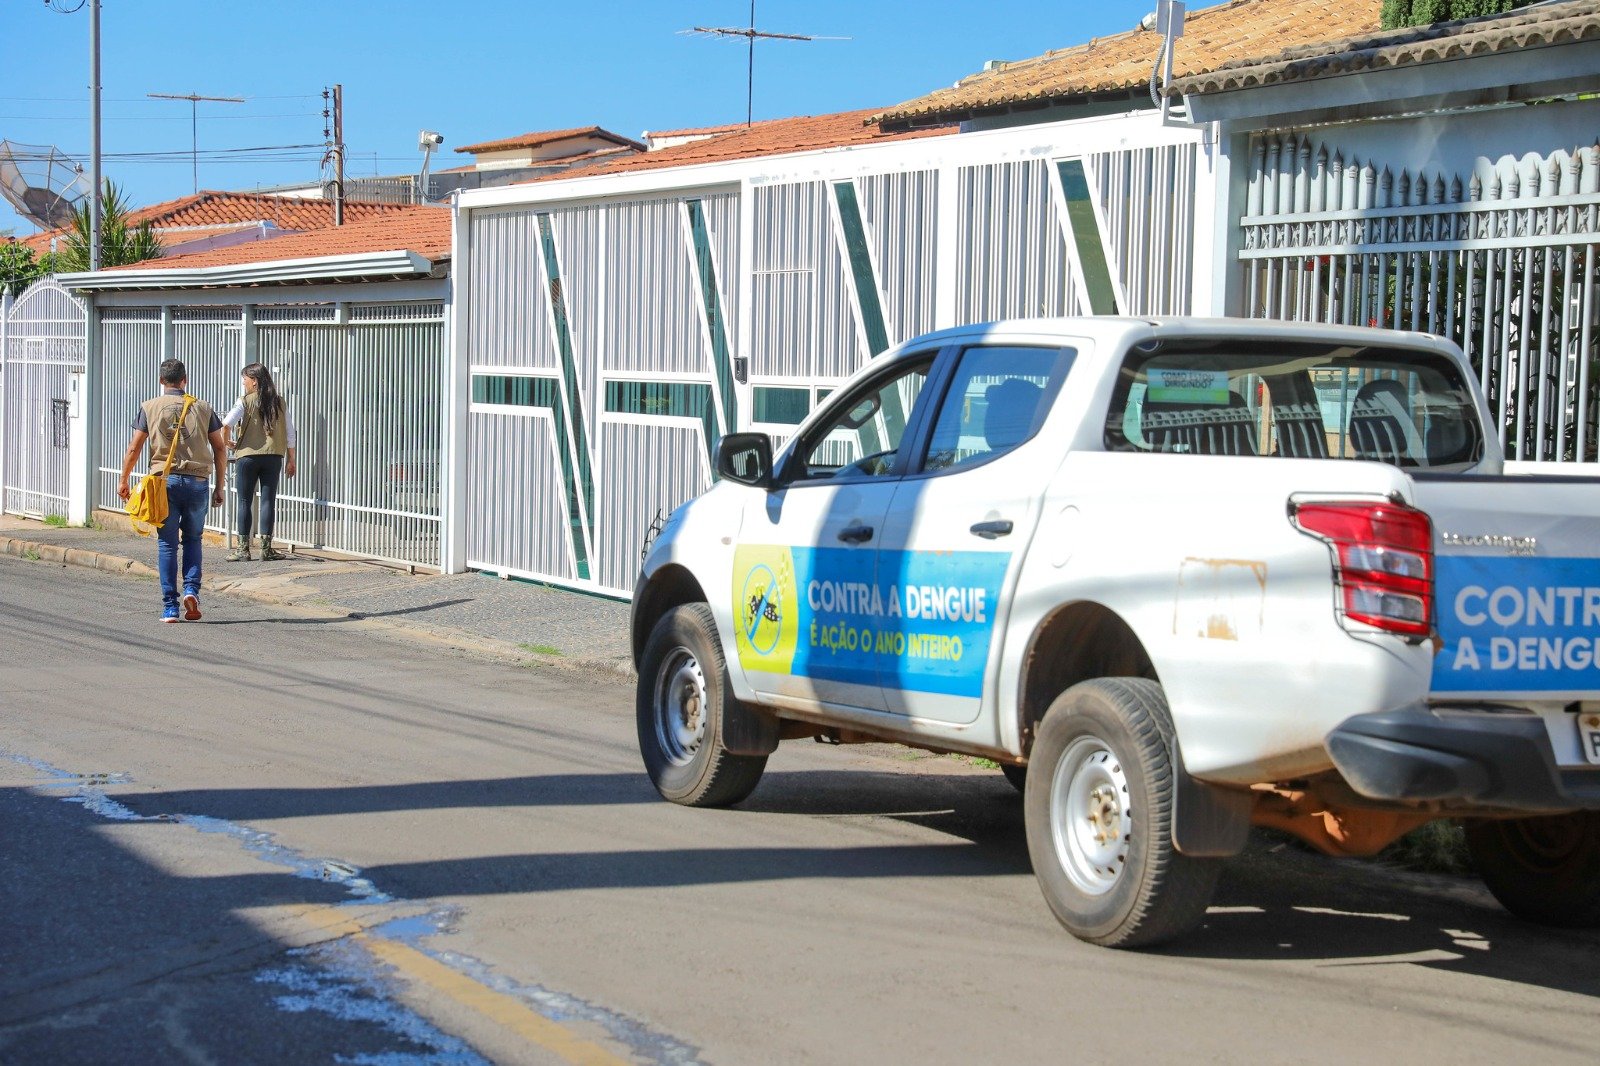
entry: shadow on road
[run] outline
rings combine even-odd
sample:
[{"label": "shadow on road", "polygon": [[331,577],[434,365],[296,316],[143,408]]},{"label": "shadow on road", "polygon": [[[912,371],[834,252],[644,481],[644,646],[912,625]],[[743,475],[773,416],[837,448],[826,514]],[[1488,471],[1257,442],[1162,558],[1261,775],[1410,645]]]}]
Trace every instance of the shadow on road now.
[{"label": "shadow on road", "polygon": [[[725,817],[886,818],[940,832],[953,842],[850,847],[718,847],[714,839],[695,847],[583,852],[537,852],[378,865],[364,871],[382,890],[417,898],[779,882],[812,879],[999,877],[1031,875],[1017,795],[1000,776],[818,770],[769,772],[752,798]],[[1414,965],[1600,997],[1600,970],[1593,963],[1600,940],[1591,934],[1541,929],[1495,910],[1425,894],[1399,879],[1302,854],[1273,855],[1258,848],[1229,864],[1206,926],[1164,953],[1191,959],[1315,962],[1327,966]],[[203,814],[246,823],[271,819],[413,810],[659,804],[643,772],[570,774],[322,789],[255,789],[160,792],[118,797],[141,813]]]},{"label": "shadow on road", "polygon": [[[166,834],[193,833],[180,825],[140,823],[141,850],[122,845],[98,815],[58,797],[9,786],[0,790],[0,916],[0,1062],[203,1062],[418,1061],[437,1049],[378,1019],[394,1014],[377,999],[305,954],[286,958],[287,946],[240,916],[247,907],[343,903],[350,896],[337,885],[282,873],[254,876],[246,891],[228,879],[185,875],[169,858]],[[345,1007],[343,1015],[316,1005],[323,1000]]]},{"label": "shadow on road", "polygon": [[416,614],[472,602],[470,598],[455,598],[422,605],[383,611],[365,611],[351,612],[347,616],[320,618],[263,617],[235,619],[205,619],[201,624],[220,626],[245,625],[323,625]]}]

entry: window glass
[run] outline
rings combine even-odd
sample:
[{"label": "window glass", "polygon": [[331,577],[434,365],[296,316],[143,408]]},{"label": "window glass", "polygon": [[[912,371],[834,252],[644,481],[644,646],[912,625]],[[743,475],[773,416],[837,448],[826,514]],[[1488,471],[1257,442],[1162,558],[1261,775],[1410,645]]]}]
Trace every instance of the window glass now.
[{"label": "window glass", "polygon": [[801,463],[796,476],[807,479],[842,477],[883,476],[891,473],[916,402],[924,385],[933,360],[932,356],[899,365],[888,377],[877,379],[856,390],[831,407],[827,416],[795,449]]},{"label": "window glass", "polygon": [[756,386],[752,390],[754,422],[780,425],[797,425],[803,422],[810,409],[810,389],[805,387]]},{"label": "window glass", "polygon": [[1017,347],[976,347],[965,350],[935,420],[924,468],[928,471],[946,470],[981,462],[1007,452],[1028,440],[1038,429],[1073,353],[1070,349]]},{"label": "window glass", "polygon": [[1385,462],[1404,467],[1434,467],[1472,464],[1482,456],[1483,445],[1472,391],[1454,362],[1436,353],[1383,347],[1184,339],[1136,349],[1125,359],[1107,421],[1106,444],[1110,450],[1213,455],[1352,459]]}]

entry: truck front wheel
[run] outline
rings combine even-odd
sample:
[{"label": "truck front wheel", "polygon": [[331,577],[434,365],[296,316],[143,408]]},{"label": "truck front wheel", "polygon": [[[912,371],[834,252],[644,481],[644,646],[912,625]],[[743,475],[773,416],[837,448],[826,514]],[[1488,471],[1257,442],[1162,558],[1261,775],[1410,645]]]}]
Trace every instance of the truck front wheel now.
[{"label": "truck front wheel", "polygon": [[1490,891],[1508,911],[1524,919],[1548,925],[1571,928],[1600,927],[1600,812],[1587,811],[1551,816],[1469,822],[1466,828],[1467,842],[1474,864]]},{"label": "truck front wheel", "polygon": [[687,806],[710,807],[731,805],[745,799],[757,786],[768,757],[732,754],[723,744],[723,715],[734,699],[713,615],[705,603],[692,603],[672,609],[655,625],[641,657],[636,694],[637,729],[641,755],[653,784],[664,798]]},{"label": "truck front wheel", "polygon": [[1191,930],[1202,920],[1221,872],[1221,860],[1192,858],[1178,853],[1171,842],[1175,781],[1167,706],[1160,684],[1146,679],[1102,678],[1077,684],[1056,699],[1039,724],[1030,756],[1024,794],[1026,832],[1033,868],[1049,907],[1064,927],[1081,940],[1112,947],[1145,947],[1169,940]]}]

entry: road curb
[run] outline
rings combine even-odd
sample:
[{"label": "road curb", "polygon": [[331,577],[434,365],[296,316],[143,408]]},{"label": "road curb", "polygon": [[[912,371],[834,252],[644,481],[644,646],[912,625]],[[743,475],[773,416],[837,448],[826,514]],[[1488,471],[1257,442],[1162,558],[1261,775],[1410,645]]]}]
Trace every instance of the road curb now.
[{"label": "road curb", "polygon": [[[632,681],[636,675],[628,660],[530,654],[514,642],[485,637],[443,627],[421,626],[368,617],[362,612],[331,604],[314,608],[325,613],[404,635],[497,657],[566,670],[576,670],[614,680]],[[136,559],[11,537],[0,537],[0,554],[66,566],[75,566],[125,576],[157,576],[157,570]],[[209,578],[202,583],[205,591],[223,593],[260,603],[304,609],[304,589],[283,587],[292,583],[278,582],[281,591],[249,587],[243,578]]]}]

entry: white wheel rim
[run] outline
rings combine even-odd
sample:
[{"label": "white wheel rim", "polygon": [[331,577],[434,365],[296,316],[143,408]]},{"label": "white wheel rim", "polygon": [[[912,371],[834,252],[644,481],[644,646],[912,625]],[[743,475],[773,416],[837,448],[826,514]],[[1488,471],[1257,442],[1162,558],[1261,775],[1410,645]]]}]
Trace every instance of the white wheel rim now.
[{"label": "white wheel rim", "polygon": [[1112,890],[1124,872],[1132,840],[1132,824],[1127,779],[1117,756],[1099,739],[1086,736],[1073,740],[1054,770],[1050,793],[1050,827],[1058,863],[1075,886],[1086,894],[1098,896]]},{"label": "white wheel rim", "polygon": [[653,703],[655,729],[660,749],[670,763],[682,766],[693,760],[705,736],[707,714],[706,683],[704,675],[695,657],[686,648],[676,648],[665,657],[658,672]]}]

